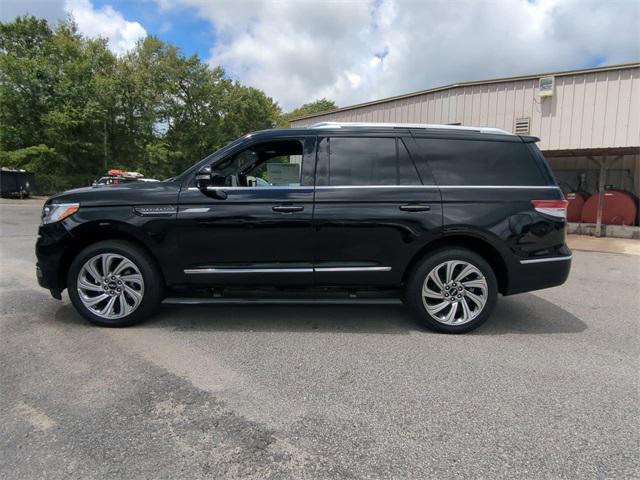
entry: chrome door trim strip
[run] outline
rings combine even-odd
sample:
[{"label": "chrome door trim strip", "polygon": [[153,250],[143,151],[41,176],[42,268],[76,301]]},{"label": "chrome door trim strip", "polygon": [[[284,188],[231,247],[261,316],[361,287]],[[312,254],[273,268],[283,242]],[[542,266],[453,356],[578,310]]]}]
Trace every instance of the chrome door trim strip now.
[{"label": "chrome door trim strip", "polygon": [[536,259],[520,260],[521,265],[522,264],[528,264],[543,263],[547,262],[564,261],[568,261],[572,259],[572,255],[568,255],[570,256],[557,257],[545,258]]},{"label": "chrome door trim strip", "polygon": [[184,274],[236,274],[273,273],[310,273],[317,272],[321,273],[330,272],[386,272],[391,271],[392,267],[384,266],[364,266],[362,267],[327,267],[305,268],[219,268],[215,267],[211,268],[200,268],[184,269]]},{"label": "chrome door trim strip", "polygon": [[184,274],[236,274],[273,273],[313,273],[313,268],[195,268],[193,269],[184,269]]},{"label": "chrome door trim strip", "polygon": [[384,266],[373,266],[371,267],[314,267],[315,272],[323,273],[326,272],[386,272],[391,271],[392,267]]}]

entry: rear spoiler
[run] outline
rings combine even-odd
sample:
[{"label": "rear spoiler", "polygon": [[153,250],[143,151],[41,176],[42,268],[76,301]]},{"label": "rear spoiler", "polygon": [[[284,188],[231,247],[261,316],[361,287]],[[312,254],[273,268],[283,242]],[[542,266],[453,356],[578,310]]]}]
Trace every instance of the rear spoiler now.
[{"label": "rear spoiler", "polygon": [[536,143],[540,141],[540,138],[533,136],[520,136],[520,137],[524,143]]}]

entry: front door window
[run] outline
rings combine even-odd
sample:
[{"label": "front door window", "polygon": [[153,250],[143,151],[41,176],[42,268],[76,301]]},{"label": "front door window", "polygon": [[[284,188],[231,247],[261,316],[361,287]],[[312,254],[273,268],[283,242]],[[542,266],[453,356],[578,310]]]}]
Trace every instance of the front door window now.
[{"label": "front door window", "polygon": [[225,185],[232,187],[264,187],[301,186],[303,155],[303,143],[297,140],[282,140],[257,144],[235,155],[220,162],[214,166],[215,173],[225,177]]}]

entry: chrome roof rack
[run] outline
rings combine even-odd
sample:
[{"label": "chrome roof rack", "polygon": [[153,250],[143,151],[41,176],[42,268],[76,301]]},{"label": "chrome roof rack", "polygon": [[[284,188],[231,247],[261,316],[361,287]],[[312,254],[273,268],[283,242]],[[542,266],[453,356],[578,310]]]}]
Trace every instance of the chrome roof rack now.
[{"label": "chrome roof rack", "polygon": [[314,129],[347,128],[396,128],[419,129],[424,129],[451,130],[472,132],[479,133],[485,133],[507,135],[513,135],[512,133],[502,129],[490,127],[471,127],[455,125],[426,124],[410,123],[384,123],[362,122],[330,122],[326,121],[311,125],[307,128]]}]

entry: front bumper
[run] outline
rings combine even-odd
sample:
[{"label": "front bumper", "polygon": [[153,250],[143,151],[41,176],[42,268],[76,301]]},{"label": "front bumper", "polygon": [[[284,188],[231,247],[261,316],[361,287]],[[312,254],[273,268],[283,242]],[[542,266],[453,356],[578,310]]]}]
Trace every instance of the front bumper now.
[{"label": "front bumper", "polygon": [[71,235],[61,222],[52,224],[40,225],[38,232],[38,237],[35,247],[35,251],[37,260],[36,267],[36,275],[39,285],[44,288],[51,290],[54,298],[58,298],[60,294],[66,287],[66,276],[68,264],[74,250],[76,243]]}]

